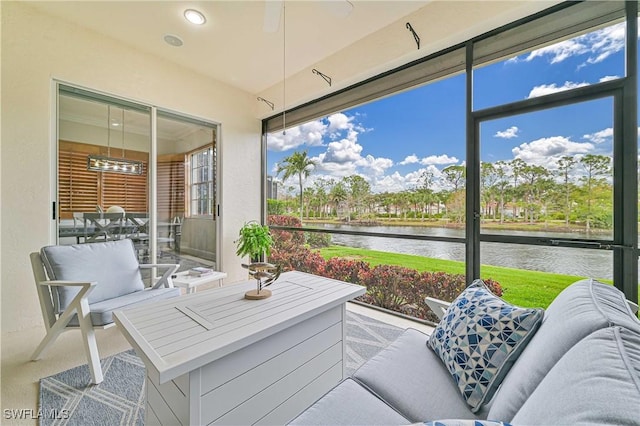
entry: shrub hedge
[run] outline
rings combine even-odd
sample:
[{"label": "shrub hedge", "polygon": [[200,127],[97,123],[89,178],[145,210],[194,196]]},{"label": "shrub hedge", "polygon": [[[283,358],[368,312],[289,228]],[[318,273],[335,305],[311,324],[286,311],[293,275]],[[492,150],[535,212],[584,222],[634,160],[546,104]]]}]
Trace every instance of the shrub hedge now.
[{"label": "shrub hedge", "polygon": [[[306,247],[304,231],[294,231],[271,229],[274,244],[269,261],[281,265],[284,271],[297,270],[361,285],[367,287],[367,293],[357,299],[364,302],[418,318],[438,322],[437,318],[424,302],[424,297],[429,296],[451,302],[467,285],[465,276],[460,274],[451,274],[443,272],[420,272],[414,269],[392,265],[378,265],[372,268],[366,261],[336,257],[325,260],[317,251]],[[284,226],[301,228],[300,219],[291,216],[279,215],[268,215],[268,225]],[[498,282],[486,279],[485,284],[498,296],[502,296],[502,288]]]}]

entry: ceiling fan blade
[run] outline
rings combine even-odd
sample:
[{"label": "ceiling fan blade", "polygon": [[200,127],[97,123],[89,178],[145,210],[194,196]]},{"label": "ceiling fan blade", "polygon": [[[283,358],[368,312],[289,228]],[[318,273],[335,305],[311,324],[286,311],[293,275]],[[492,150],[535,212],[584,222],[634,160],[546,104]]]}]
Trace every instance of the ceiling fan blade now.
[{"label": "ceiling fan blade", "polygon": [[335,16],[339,18],[346,18],[351,12],[354,7],[353,2],[346,0],[339,0],[337,1],[323,1],[322,4],[324,6]]},{"label": "ceiling fan blade", "polygon": [[270,33],[274,33],[278,31],[280,24],[283,6],[283,0],[265,0],[265,4],[264,19],[263,28],[264,32]]}]

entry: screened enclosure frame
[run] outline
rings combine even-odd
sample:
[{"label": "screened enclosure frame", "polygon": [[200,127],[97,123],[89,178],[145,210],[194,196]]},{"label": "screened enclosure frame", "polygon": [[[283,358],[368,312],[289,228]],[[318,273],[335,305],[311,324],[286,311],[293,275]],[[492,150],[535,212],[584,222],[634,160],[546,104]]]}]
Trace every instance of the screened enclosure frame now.
[{"label": "screened enclosure frame", "polygon": [[[493,242],[530,245],[579,247],[586,249],[611,250],[613,254],[613,282],[631,301],[638,302],[638,199],[637,74],[638,2],[613,1],[609,2],[565,2],[472,39],[286,111],[286,126],[290,127],[434,81],[462,73],[466,73],[466,165],[465,238],[456,238],[370,232],[272,226],[272,228],[293,231],[316,232],[459,243],[466,244],[466,278],[468,283],[480,276],[480,242]],[[613,238],[609,240],[566,239],[497,235],[480,231],[480,123],[487,120],[568,105],[606,97],[613,98],[614,139],[613,144]],[[475,67],[495,61],[581,33],[626,20],[626,38],[625,75],[617,79],[561,92],[473,111],[473,71]],[[263,119],[262,130],[262,222],[266,224],[267,133],[283,129],[282,113]]]}]

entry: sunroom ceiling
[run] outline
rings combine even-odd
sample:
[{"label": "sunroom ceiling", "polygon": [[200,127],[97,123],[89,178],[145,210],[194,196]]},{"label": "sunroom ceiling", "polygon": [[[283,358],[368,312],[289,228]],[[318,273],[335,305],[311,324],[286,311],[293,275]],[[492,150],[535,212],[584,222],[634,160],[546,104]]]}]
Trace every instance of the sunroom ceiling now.
[{"label": "sunroom ceiling", "polygon": [[[273,111],[264,103],[256,101],[256,117],[265,117],[279,111],[330,93],[377,74],[473,37],[551,6],[559,1],[467,1],[389,0],[367,1],[363,0],[285,1],[285,14],[267,19],[267,23],[278,30],[270,33],[265,27],[265,14],[278,9],[279,1],[254,1],[54,1],[28,2],[34,8],[121,41],[141,51],[155,55],[273,102],[276,106]],[[196,8],[206,16],[207,22],[202,26],[196,27],[184,20],[183,13],[186,8]],[[181,47],[170,46],[162,38],[167,34],[178,36],[185,42]],[[420,38],[420,50],[406,25],[409,21]],[[313,67],[332,78],[331,86],[312,71]]]}]

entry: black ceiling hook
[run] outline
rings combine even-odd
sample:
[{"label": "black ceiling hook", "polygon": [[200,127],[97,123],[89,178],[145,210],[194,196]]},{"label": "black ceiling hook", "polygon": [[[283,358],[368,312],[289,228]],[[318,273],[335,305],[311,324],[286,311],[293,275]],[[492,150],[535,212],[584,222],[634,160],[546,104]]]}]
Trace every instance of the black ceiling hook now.
[{"label": "black ceiling hook", "polygon": [[414,30],[412,26],[408,21],[406,24],[406,28],[412,33],[417,45],[417,48],[420,49],[420,38]]},{"label": "black ceiling hook", "polygon": [[312,71],[313,74],[320,75],[329,85],[330,87],[332,84],[332,79],[328,76],[326,75],[314,68]]},{"label": "black ceiling hook", "polygon": [[271,102],[267,100],[260,97],[257,97],[257,100],[266,103],[273,111],[274,109],[274,103]]}]

